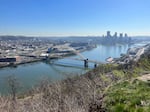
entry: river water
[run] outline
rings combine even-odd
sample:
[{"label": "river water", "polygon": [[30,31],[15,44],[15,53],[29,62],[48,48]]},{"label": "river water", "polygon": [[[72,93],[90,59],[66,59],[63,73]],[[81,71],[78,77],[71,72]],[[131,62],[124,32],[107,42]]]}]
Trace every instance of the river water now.
[{"label": "river water", "polygon": [[[49,62],[36,62],[28,64],[20,65],[16,67],[11,67],[1,68],[0,71],[0,93],[3,94],[9,93],[8,83],[7,78],[8,80],[8,76],[13,75],[16,77],[20,84],[20,91],[25,91],[29,89],[30,89],[36,85],[43,79],[48,78],[53,81],[65,79],[65,78],[70,76],[82,74],[86,72],[94,67],[94,64],[90,63],[89,65],[89,69],[85,69],[83,65],[85,64],[81,61],[79,61],[71,59],[72,58],[81,58],[78,56],[69,56],[71,57],[66,57],[62,59],[54,60],[54,64],[50,64]],[[120,57],[120,54],[125,53],[127,52],[128,48],[138,46],[144,45],[146,43],[137,43],[139,44],[130,45],[124,44],[126,45],[112,45],[114,46],[99,45],[95,48],[91,50],[80,53],[85,57],[89,59],[98,61],[103,62],[105,62],[105,59],[109,57],[114,57],[112,58]],[[58,66],[58,64],[64,65],[66,66]]]}]

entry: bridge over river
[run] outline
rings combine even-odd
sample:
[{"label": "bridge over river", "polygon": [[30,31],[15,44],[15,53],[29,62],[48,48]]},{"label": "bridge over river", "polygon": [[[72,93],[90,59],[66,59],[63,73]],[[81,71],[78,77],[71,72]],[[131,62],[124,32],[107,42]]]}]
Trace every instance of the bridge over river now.
[{"label": "bridge over river", "polygon": [[[99,61],[89,59],[84,56],[79,52],[73,48],[68,46],[67,50],[68,49],[69,49],[75,54],[78,56],[79,56],[79,58],[75,58],[67,57],[65,58],[79,61],[83,61],[85,69],[86,67],[87,69],[89,65],[87,64],[89,63],[93,63],[95,68],[98,67],[96,66],[104,63]],[[62,58],[62,56],[57,56],[57,58]],[[52,60],[51,64],[55,64]],[[48,57],[51,58],[53,57]]]}]

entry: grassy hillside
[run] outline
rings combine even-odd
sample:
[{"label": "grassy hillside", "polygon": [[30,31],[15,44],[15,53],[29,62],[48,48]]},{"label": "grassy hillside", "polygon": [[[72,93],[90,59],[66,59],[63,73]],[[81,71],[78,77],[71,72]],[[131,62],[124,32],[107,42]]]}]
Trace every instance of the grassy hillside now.
[{"label": "grassy hillside", "polygon": [[[150,55],[146,54],[142,56],[142,58],[137,63],[133,63],[131,68],[127,69],[126,72],[122,72],[123,68],[122,70],[113,70],[114,74],[120,77],[126,77],[125,80],[123,80],[117,83],[115,83],[107,89],[106,93],[106,97],[104,99],[103,105],[105,109],[109,112],[150,112],[150,81],[145,82],[145,81],[138,80],[137,78],[133,78],[143,74],[147,74],[150,73]],[[130,73],[130,77],[129,75]],[[128,78],[129,77],[131,78]]]},{"label": "grassy hillside", "polygon": [[107,111],[112,112],[150,112],[150,82],[145,82],[138,80],[134,79],[136,80],[124,81],[113,86],[109,88],[109,89],[105,98],[105,106],[107,110]]}]

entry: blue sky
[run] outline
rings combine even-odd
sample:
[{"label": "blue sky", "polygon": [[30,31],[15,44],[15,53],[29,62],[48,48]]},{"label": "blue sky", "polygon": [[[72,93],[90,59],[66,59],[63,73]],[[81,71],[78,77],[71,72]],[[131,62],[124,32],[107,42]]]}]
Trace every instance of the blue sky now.
[{"label": "blue sky", "polygon": [[0,35],[15,35],[38,36],[55,36],[90,35],[100,35],[105,34],[106,30],[110,30],[113,34],[115,31],[120,32],[127,33],[132,36],[135,35],[150,35],[150,0],[0,0]]}]

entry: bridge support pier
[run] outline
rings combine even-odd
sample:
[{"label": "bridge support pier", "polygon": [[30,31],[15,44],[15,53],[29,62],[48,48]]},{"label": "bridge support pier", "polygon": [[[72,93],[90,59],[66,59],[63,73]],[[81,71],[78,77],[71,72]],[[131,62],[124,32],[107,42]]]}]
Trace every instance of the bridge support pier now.
[{"label": "bridge support pier", "polygon": [[88,59],[85,59],[84,62],[84,67],[87,68],[88,68]]},{"label": "bridge support pier", "polygon": [[97,68],[97,64],[95,62],[94,67],[95,68]]}]

